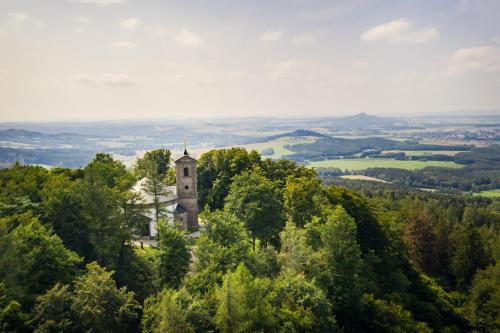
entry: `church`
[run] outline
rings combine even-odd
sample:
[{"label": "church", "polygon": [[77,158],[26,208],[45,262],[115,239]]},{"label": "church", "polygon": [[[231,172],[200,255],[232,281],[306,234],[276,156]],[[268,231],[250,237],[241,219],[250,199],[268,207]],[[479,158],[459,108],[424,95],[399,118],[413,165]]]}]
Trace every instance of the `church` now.
[{"label": "church", "polygon": [[[198,206],[196,160],[188,154],[185,148],[183,156],[174,160],[176,172],[176,186],[170,186],[163,185],[158,198],[162,213],[162,217],[171,223],[179,225],[186,230],[198,230],[198,215],[199,211]],[[147,192],[146,188],[147,178],[143,178],[134,185],[132,192],[140,193],[143,199],[143,203],[146,207],[145,217],[148,219],[148,228],[144,231],[142,236],[156,237],[158,235],[154,197],[152,193]]]}]

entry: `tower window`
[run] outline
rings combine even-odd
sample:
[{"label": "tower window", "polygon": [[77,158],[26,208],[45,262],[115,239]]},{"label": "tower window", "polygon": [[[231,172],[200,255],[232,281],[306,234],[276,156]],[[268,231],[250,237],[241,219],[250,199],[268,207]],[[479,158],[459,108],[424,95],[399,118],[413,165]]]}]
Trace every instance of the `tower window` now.
[{"label": "tower window", "polygon": [[188,177],[189,175],[189,170],[186,166],[183,171],[184,177]]},{"label": "tower window", "polygon": [[185,189],[188,190],[189,188],[188,184],[187,186],[186,184]]}]

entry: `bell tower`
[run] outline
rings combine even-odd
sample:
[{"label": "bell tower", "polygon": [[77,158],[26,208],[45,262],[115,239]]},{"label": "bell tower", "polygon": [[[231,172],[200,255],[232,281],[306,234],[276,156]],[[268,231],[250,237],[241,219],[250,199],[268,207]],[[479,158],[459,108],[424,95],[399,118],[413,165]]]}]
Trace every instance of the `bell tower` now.
[{"label": "bell tower", "polygon": [[197,179],[196,165],[197,161],[188,154],[186,145],[185,147],[183,156],[175,160],[176,172],[176,189],[179,200],[178,204],[187,211],[187,228],[193,230],[197,230],[199,226],[198,223],[198,212]]}]

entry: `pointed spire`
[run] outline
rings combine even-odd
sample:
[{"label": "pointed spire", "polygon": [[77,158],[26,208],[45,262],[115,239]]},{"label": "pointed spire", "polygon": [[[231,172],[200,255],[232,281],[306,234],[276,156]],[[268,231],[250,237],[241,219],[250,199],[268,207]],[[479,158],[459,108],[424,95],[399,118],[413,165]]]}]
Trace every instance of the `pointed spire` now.
[{"label": "pointed spire", "polygon": [[187,141],[185,138],[184,143],[184,149],[185,147],[184,151],[184,155],[187,156],[188,155],[187,148]]}]

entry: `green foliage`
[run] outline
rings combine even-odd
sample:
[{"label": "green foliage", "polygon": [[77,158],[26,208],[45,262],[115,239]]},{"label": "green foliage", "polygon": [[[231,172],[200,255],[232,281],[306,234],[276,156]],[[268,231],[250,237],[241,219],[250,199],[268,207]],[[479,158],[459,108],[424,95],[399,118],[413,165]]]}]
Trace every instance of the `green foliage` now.
[{"label": "green foliage", "polygon": [[272,330],[275,325],[274,319],[272,313],[272,308],[265,296],[269,288],[269,281],[258,278],[254,278],[244,266],[240,265],[234,272],[227,273],[224,277],[222,286],[216,290],[217,308],[215,319],[216,326],[222,332],[245,332],[268,331]]},{"label": "green foliage", "polygon": [[161,179],[164,179],[167,175],[170,169],[171,151],[164,149],[158,149],[156,150],[148,151],[142,158],[138,158],[136,162],[135,169],[136,175],[140,178],[148,176],[149,177],[157,176]]},{"label": "green foliage", "polygon": [[112,272],[107,271],[94,262],[87,265],[87,272],[83,275],[77,278],[75,282],[74,293],[71,309],[78,323],[79,327],[86,331],[101,332],[130,332],[135,331],[138,323],[140,305],[135,301],[133,293],[127,291],[125,287],[118,289],[112,277]]},{"label": "green foliage", "polygon": [[225,201],[225,208],[243,221],[246,227],[249,231],[253,240],[255,250],[255,239],[260,239],[262,247],[276,239],[283,226],[284,222],[282,211],[283,207],[280,195],[272,182],[257,172],[246,172],[233,178],[229,193]]},{"label": "green foliage", "polygon": [[269,296],[269,298],[274,310],[280,332],[336,332],[337,328],[331,305],[323,291],[313,283],[307,280],[305,276],[292,270],[285,270],[281,274],[273,283],[273,289]]},{"label": "green foliage", "polygon": [[312,258],[313,251],[311,247],[308,245],[306,235],[306,230],[295,227],[297,226],[292,222],[287,222],[286,226],[280,234],[281,246],[279,257],[279,261],[282,269],[290,269],[299,272],[305,272],[310,267]]},{"label": "green foliage", "polygon": [[7,293],[22,304],[33,302],[37,295],[52,287],[57,282],[68,283],[76,276],[81,259],[73,252],[66,249],[57,235],[52,234],[51,230],[46,228],[35,218],[29,215],[14,216],[0,219],[0,266],[0,280],[4,282]]},{"label": "green foliage", "polygon": [[469,295],[469,301],[467,305],[467,314],[474,328],[479,332],[495,332],[500,331],[500,263],[497,262],[495,265],[490,266],[486,269],[478,272],[473,281]]},{"label": "green foliage", "polygon": [[296,178],[288,177],[284,190],[284,207],[289,220],[296,224],[297,226],[302,227],[307,223],[310,222],[311,217],[317,214],[317,209],[314,201],[321,190],[321,184],[317,179],[306,177]]},{"label": "green foliage", "polygon": [[374,296],[366,293],[362,298],[362,313],[361,318],[366,326],[364,329],[374,332],[407,333],[429,333],[433,331],[424,323],[415,321],[412,317],[411,313],[403,308],[401,305],[374,298]]},{"label": "green foliage", "polygon": [[156,333],[171,332],[188,333],[195,332],[193,326],[189,323],[186,310],[181,302],[179,293],[172,289],[165,289],[158,294],[147,299],[144,305],[144,312],[141,324],[142,331],[145,333]]},{"label": "green foliage", "polygon": [[69,285],[60,285],[58,282],[53,288],[37,298],[37,303],[33,310],[33,321],[36,327],[35,332],[39,333],[52,332],[66,332],[75,330],[76,328],[71,307],[73,300],[73,296],[69,288]]},{"label": "green foliage", "polygon": [[355,221],[346,211],[342,206],[337,206],[328,217],[326,223],[321,226],[320,232],[322,244],[317,254],[317,265],[314,274],[319,284],[324,288],[328,297],[338,310],[337,317],[342,324],[346,325],[350,316],[351,311],[355,311],[361,293],[360,276],[362,266],[361,251],[359,246],[356,241],[357,230]]},{"label": "green foliage", "polygon": [[158,265],[159,283],[161,287],[165,287],[178,288],[180,285],[183,278],[188,271],[191,257],[186,232],[178,230],[175,226],[169,225],[167,221],[160,220],[158,226],[159,237],[158,242],[158,257],[159,255]]},{"label": "green foliage", "polygon": [[3,283],[0,283],[0,332],[19,332],[28,331],[28,320],[27,315],[22,312],[21,304],[18,302],[7,297],[5,293],[5,287]]}]

